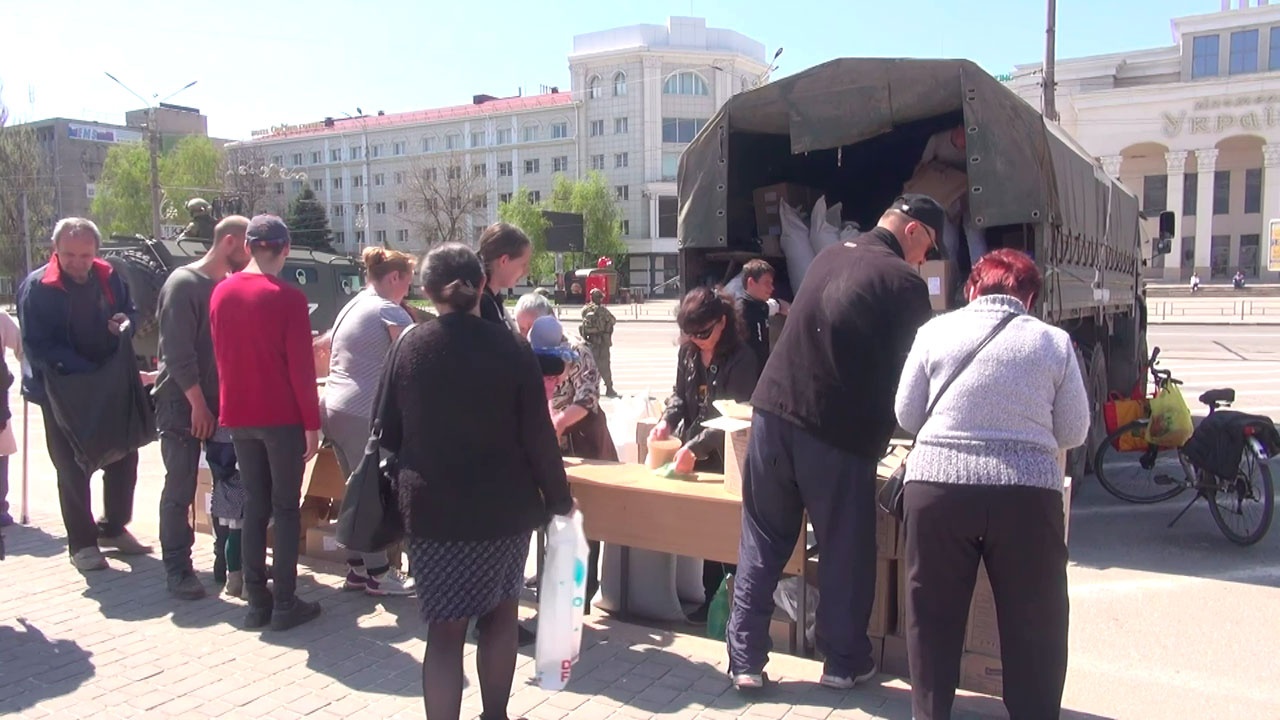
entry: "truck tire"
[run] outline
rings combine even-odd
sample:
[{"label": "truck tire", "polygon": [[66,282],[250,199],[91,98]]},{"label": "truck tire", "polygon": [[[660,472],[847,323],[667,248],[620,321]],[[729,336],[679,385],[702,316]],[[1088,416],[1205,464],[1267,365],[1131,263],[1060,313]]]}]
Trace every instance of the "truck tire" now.
[{"label": "truck tire", "polygon": [[[1087,439],[1085,444],[1081,446],[1068,451],[1066,461],[1066,474],[1072,477],[1072,498],[1076,497],[1082,482],[1082,478],[1086,476],[1088,472],[1089,462],[1088,455],[1092,452]],[[1077,365],[1080,369],[1087,392],[1089,382],[1086,362],[1078,344],[1075,351]]]},{"label": "truck tire", "polygon": [[1132,392],[1134,385],[1143,379],[1145,360],[1148,357],[1144,332],[1135,327],[1132,319],[1127,318],[1117,324],[1110,342],[1110,352],[1108,356],[1108,382],[1110,390],[1117,392],[1126,397]]},{"label": "truck tire", "polygon": [[1077,363],[1081,370],[1090,412],[1090,426],[1086,441],[1082,446],[1073,449],[1068,452],[1066,466],[1067,474],[1072,477],[1072,496],[1075,497],[1088,474],[1092,472],[1092,461],[1097,448],[1106,438],[1106,430],[1104,408],[1109,395],[1108,382],[1107,357],[1102,343],[1095,343],[1086,355],[1078,345],[1076,351]]},{"label": "truck tire", "polygon": [[158,320],[157,313],[159,293],[169,273],[161,263],[148,252],[130,249],[104,251],[104,258],[110,263],[126,284],[137,311],[137,323],[133,339],[135,354],[143,360],[144,367],[151,368],[151,358],[157,354],[158,342]]}]

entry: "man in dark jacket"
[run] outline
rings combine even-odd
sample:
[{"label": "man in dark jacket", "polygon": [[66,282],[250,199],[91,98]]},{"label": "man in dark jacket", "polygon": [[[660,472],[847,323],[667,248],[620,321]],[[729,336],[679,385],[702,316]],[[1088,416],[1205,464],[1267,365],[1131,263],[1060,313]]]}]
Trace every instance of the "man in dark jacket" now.
[{"label": "man in dark jacket", "polygon": [[735,300],[746,329],[746,343],[756,355],[759,369],[763,370],[770,352],[770,335],[769,322],[771,317],[778,314],[786,315],[790,304],[773,299],[774,289],[775,270],[767,261],[757,258],[747,262],[742,269],[742,289]]},{"label": "man in dark jacket", "polygon": [[48,263],[32,272],[19,287],[18,310],[24,348],[32,373],[23,378],[23,397],[42,408],[48,452],[56,471],[60,502],[73,566],[83,571],[104,569],[108,566],[99,548],[113,548],[124,554],[145,554],[152,552],[125,529],[131,519],[138,460],[136,448],[103,469],[104,517],[95,523],[92,513],[89,472],[79,464],[66,431],[57,423],[48,401],[44,379],[51,374],[82,374],[96,371],[122,348],[120,336],[130,334],[137,314],[126,285],[110,264],[98,257],[102,237],[93,222],[80,218],[67,218],[58,222],[52,236],[54,252]]},{"label": "man in dark jacket", "polygon": [[927,287],[915,268],[937,244],[946,220],[942,207],[928,196],[908,195],[895,200],[874,229],[850,241],[823,249],[810,267],[752,397],[754,416],[743,482],[743,524],[732,612],[727,630],[732,680],[739,689],[763,686],[774,590],[801,533],[804,511],[809,514],[821,552],[818,583],[821,598],[816,617],[818,649],[825,659],[821,685],[847,690],[875,675],[877,665],[866,633],[875,589],[875,470],[895,426],[894,400],[901,370],[918,328],[932,316]]}]

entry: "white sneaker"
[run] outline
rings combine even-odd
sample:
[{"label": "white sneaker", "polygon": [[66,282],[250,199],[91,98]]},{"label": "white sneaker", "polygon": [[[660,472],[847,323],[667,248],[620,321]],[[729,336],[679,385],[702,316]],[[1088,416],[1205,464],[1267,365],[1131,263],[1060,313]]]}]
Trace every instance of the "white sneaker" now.
[{"label": "white sneaker", "polygon": [[393,568],[380,575],[370,575],[366,581],[365,590],[366,594],[373,596],[412,596],[415,591],[413,579]]},{"label": "white sneaker", "polygon": [[89,546],[79,550],[71,556],[70,561],[75,568],[81,571],[89,571],[104,570],[109,567],[106,559],[97,546]]},{"label": "white sneaker", "polygon": [[877,668],[873,665],[871,669],[865,673],[854,677],[843,677],[824,673],[821,677],[819,683],[824,687],[840,690],[848,690],[853,688],[872,679],[878,672]]},{"label": "white sneaker", "polygon": [[735,689],[740,690],[752,690],[761,689],[765,686],[766,680],[764,673],[739,673],[732,676],[732,682]]}]

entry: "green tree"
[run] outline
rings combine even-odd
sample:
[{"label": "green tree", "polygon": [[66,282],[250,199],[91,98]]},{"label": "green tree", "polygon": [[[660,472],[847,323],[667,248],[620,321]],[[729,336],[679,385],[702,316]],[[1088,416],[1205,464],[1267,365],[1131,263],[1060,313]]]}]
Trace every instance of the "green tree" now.
[{"label": "green tree", "polygon": [[180,138],[172,149],[161,156],[159,166],[160,180],[165,200],[164,213],[168,221],[177,224],[185,224],[191,219],[186,211],[186,203],[193,198],[199,197],[209,200],[222,192],[224,181],[225,154],[208,137],[191,135]]},{"label": "green tree", "polygon": [[0,275],[19,279],[25,272],[24,229],[31,239],[33,267],[42,263],[46,254],[48,232],[52,225],[54,209],[53,181],[33,129],[28,126],[5,126],[8,115],[4,105],[0,101]]},{"label": "green tree", "polygon": [[627,250],[625,244],[621,239],[620,213],[616,201],[616,193],[602,173],[593,170],[582,179],[574,181],[563,175],[557,177],[547,208],[553,211],[579,214],[583,216],[585,253],[579,258],[575,258],[578,266],[593,266],[599,257],[608,256],[613,260],[615,267],[620,267]]},{"label": "green tree", "polygon": [[520,228],[529,237],[533,244],[533,254],[529,274],[536,284],[542,284],[554,277],[554,255],[546,250],[546,232],[550,222],[542,215],[543,208],[542,204],[533,202],[528,193],[518,193],[509,201],[503,203],[499,206],[498,215],[500,220]]},{"label": "green tree", "polygon": [[[124,143],[115,145],[108,151],[92,205],[92,213],[105,234],[148,233],[151,226],[150,155],[146,143]],[[187,201],[195,197],[212,198],[221,192],[225,162],[224,154],[209,138],[201,136],[185,136],[158,158],[159,179],[162,191],[162,216],[171,224],[184,224],[189,220],[185,207]]]},{"label": "green tree", "polygon": [[316,196],[308,184],[303,190],[290,204],[286,221],[289,227],[293,244],[325,252],[335,252],[330,244],[331,236],[327,213],[323,203]]}]

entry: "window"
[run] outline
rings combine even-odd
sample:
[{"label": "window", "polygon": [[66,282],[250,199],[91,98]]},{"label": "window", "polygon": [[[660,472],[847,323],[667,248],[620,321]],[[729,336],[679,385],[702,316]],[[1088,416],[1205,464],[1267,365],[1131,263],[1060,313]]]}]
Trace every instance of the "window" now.
[{"label": "window", "polygon": [[658,237],[665,238],[673,238],[677,236],[678,207],[678,199],[673,196],[659,196],[658,201]]},{"label": "window", "polygon": [[533,159],[524,161],[524,174],[536,174],[540,172],[540,161],[537,159]]},{"label": "window", "polygon": [[270,162],[278,166],[283,164],[283,155],[273,155]]},{"label": "window", "polygon": [[499,177],[509,177],[513,176],[513,163],[510,161],[499,161],[497,167]]},{"label": "window", "polygon": [[386,202],[377,202],[373,204],[375,214],[386,214]]},{"label": "window", "polygon": [[406,150],[406,143],[403,141],[397,141],[392,144],[392,152],[393,156],[400,156],[405,154]]},{"label": "window", "polygon": [[1166,209],[1167,199],[1168,175],[1150,175],[1144,177],[1142,210],[1148,214],[1161,212]]},{"label": "window", "polygon": [[687,143],[692,141],[706,121],[701,119],[675,118],[663,118],[662,133],[662,142],[667,143]]},{"label": "window", "polygon": [[604,170],[605,166],[605,155],[603,154],[591,155],[591,170]]},{"label": "window", "polygon": [[553,172],[567,172],[569,168],[568,156],[559,156],[552,159],[553,161]]},{"label": "window", "polygon": [[1263,171],[1259,168],[1245,170],[1244,210],[1245,214],[1257,214],[1262,212],[1262,195]]},{"label": "window", "polygon": [[680,153],[676,152],[664,152],[662,155],[661,177],[663,181],[675,181],[677,177]]},{"label": "window", "polygon": [[1193,38],[1192,49],[1192,60],[1191,75],[1193,79],[1218,76],[1219,63],[1219,48],[1220,38],[1216,35],[1207,35]]},{"label": "window", "polygon": [[505,193],[499,193],[499,200],[500,204],[508,203],[512,201],[513,197],[513,194],[509,192]]},{"label": "window", "polygon": [[487,177],[487,164],[485,163],[474,164],[472,168],[472,175],[476,177]]},{"label": "window", "polygon": [[386,230],[376,230],[375,233],[375,242],[381,245],[385,245],[387,240]]},{"label": "window", "polygon": [[1231,32],[1230,39],[1229,74],[1255,73],[1258,69],[1258,45],[1259,33],[1257,29]]},{"label": "window", "polygon": [[629,166],[629,154],[625,152],[621,153],[616,153],[614,157],[615,168],[625,168]]},{"label": "window", "polygon": [[616,97],[626,96],[627,92],[627,88],[626,73],[619,71],[613,77],[612,83],[613,85],[613,95]]},{"label": "window", "polygon": [[1211,235],[1209,264],[1211,279],[1229,279],[1233,274],[1230,262],[1230,235]]},{"label": "window", "polygon": [[275,194],[280,195],[284,194],[284,183],[276,183],[274,186],[274,190]]},{"label": "window", "polygon": [[380,187],[385,185],[385,174],[381,173],[378,173],[373,176],[373,183],[375,187]]},{"label": "window", "polygon": [[432,183],[436,182],[438,177],[436,168],[427,168],[422,171],[423,182]]},{"label": "window", "polygon": [[471,134],[471,148],[477,148],[485,146],[485,131],[473,131]]},{"label": "window", "polygon": [[335,204],[332,208],[331,214],[335,217],[343,217],[345,214],[345,206],[339,204]]},{"label": "window", "polygon": [[318,179],[313,179],[311,183],[313,191],[320,192],[324,190],[324,178]]},{"label": "window", "polygon": [[357,231],[354,233],[356,245],[363,245],[365,241],[365,235],[364,231]]},{"label": "window", "polygon": [[340,231],[333,233],[335,243],[341,245],[345,243],[345,233]]},{"label": "window", "polygon": [[378,158],[382,156],[383,152],[383,146],[379,144],[380,145],[374,145],[370,147],[370,156],[373,158]]},{"label": "window", "polygon": [[620,221],[620,231],[623,236],[630,236],[630,229],[629,220],[624,219]]},{"label": "window", "polygon": [[559,122],[551,125],[551,135],[552,139],[562,139],[570,137],[569,132],[569,126],[567,122]]},{"label": "window", "polygon": [[1214,176],[1213,215],[1225,215],[1230,213],[1230,205],[1231,175],[1230,171],[1215,171]]},{"label": "window", "polygon": [[445,146],[446,150],[458,150],[462,149],[462,138],[460,134],[456,133],[448,133],[445,138]]},{"label": "window", "polygon": [[708,88],[705,80],[694,72],[682,72],[671,75],[664,83],[663,93],[670,95],[708,95]]},{"label": "window", "polygon": [[292,156],[292,163],[294,166],[303,165],[303,153],[294,153]]},{"label": "window", "polygon": [[539,140],[539,127],[535,125],[524,127],[522,131],[522,138],[523,142],[533,142]]},{"label": "window", "polygon": [[408,208],[408,202],[405,200],[398,200],[396,204],[396,209],[397,213],[403,213],[407,212]]},{"label": "window", "polygon": [[364,186],[364,175],[352,175],[353,187],[358,188]]},{"label": "window", "polygon": [[395,172],[393,175],[393,182],[395,185],[399,185],[403,184],[404,175],[403,172]]},{"label": "window", "polygon": [[330,162],[340,162],[342,158],[341,157],[341,149],[330,149]]},{"label": "window", "polygon": [[1188,216],[1195,216],[1198,197],[1197,173],[1189,173],[1184,175],[1183,184],[1183,215]]},{"label": "window", "polygon": [[447,168],[447,178],[450,180],[459,180],[462,176],[462,168],[457,165],[452,165]]},{"label": "window", "polygon": [[600,78],[597,76],[592,76],[588,81],[588,98],[593,100],[603,98],[603,89],[601,85]]},{"label": "window", "polygon": [[615,191],[618,201],[625,201],[629,200],[629,185],[621,185],[619,186],[615,186]]},{"label": "window", "polygon": [[396,237],[397,242],[404,244],[407,244],[409,240],[409,231],[406,229],[398,229]]},{"label": "window", "polygon": [[343,177],[336,177],[332,179],[331,184],[332,189],[337,190],[343,189]]},{"label": "window", "polygon": [[527,196],[530,202],[536,203],[541,201],[541,195],[540,191],[535,190],[527,192]]},{"label": "window", "polygon": [[629,131],[628,117],[621,117],[619,118],[615,118],[614,123],[614,130],[615,134],[627,134]]},{"label": "window", "polygon": [[322,161],[322,153],[319,151],[311,151],[311,164],[320,164]]},{"label": "window", "polygon": [[512,143],[512,128],[504,128],[502,129],[498,129],[495,134],[495,145],[506,145]]},{"label": "window", "polygon": [[1240,241],[1237,261],[1236,265],[1247,278],[1258,278],[1260,265],[1260,255],[1259,250],[1260,238],[1259,234],[1245,234],[1240,236]]},{"label": "window", "polygon": [[605,125],[604,120],[594,120],[590,122],[589,131],[590,136],[594,137],[603,135]]},{"label": "window", "polygon": [[361,146],[355,145],[350,147],[350,152],[349,156],[351,160],[358,160],[362,158],[362,150]]},{"label": "window", "polygon": [[432,137],[424,137],[421,142],[422,152],[426,153],[435,152],[436,138]]},{"label": "window", "polygon": [[1280,26],[1270,28],[1269,35],[1269,53],[1268,70],[1280,70]]},{"label": "window", "polygon": [[474,207],[478,209],[488,209],[488,193],[482,193],[475,196],[474,201]]},{"label": "window", "polygon": [[300,180],[296,180],[292,182],[292,190],[294,193],[298,193],[302,191],[303,186],[303,182]]}]

